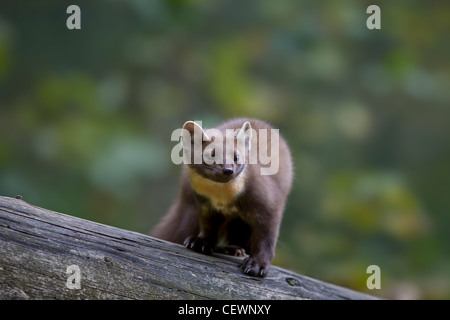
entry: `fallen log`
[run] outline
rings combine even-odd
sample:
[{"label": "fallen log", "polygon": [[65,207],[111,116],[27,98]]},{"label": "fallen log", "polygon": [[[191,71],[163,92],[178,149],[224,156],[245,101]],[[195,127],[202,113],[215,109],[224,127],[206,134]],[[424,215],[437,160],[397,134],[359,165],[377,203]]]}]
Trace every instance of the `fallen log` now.
[{"label": "fallen log", "polygon": [[244,275],[239,268],[241,258],[216,254],[208,256],[191,251],[179,245],[156,239],[146,235],[109,226],[33,206],[20,199],[0,197],[0,299],[233,299],[374,299],[374,297],[307,277],[278,267],[272,266],[268,276],[263,279]]}]

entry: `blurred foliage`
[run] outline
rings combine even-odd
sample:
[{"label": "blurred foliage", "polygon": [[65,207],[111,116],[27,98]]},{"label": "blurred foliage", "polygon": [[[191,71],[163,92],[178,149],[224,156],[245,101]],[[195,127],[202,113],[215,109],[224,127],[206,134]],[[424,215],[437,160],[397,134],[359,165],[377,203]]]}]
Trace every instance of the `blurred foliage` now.
[{"label": "blurred foliage", "polygon": [[66,9],[71,3],[59,0],[35,1],[1,1],[0,8],[0,195],[12,196],[20,193],[26,201],[43,207],[96,221],[146,233],[166,211],[176,194],[179,168],[170,162],[171,132],[188,120],[200,120],[209,128],[230,117],[245,116],[261,118],[278,127],[291,146],[296,169],[295,185],[286,210],[274,264],[320,279],[366,291],[366,267],[375,263],[381,267],[382,290],[370,293],[392,298],[450,298],[450,199],[448,195],[450,183],[450,63],[449,58],[450,4],[444,1],[376,1],[381,8],[382,30],[367,30],[366,25],[368,1],[231,0],[227,1],[181,0],[120,0],[76,1],[81,8],[82,30],[68,30]]}]

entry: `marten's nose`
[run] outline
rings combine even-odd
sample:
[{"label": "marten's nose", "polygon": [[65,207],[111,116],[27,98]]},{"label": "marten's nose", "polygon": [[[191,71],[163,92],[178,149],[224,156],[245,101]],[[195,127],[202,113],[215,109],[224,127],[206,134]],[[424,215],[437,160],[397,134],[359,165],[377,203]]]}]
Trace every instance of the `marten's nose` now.
[{"label": "marten's nose", "polygon": [[225,167],[226,168],[223,168],[222,172],[224,173],[222,174],[229,176],[233,174],[233,169],[230,167]]}]

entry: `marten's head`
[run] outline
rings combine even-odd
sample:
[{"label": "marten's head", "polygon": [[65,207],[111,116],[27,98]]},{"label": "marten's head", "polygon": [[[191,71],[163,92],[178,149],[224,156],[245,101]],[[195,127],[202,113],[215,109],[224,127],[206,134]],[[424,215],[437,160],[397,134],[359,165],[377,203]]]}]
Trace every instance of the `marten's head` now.
[{"label": "marten's head", "polygon": [[224,130],[212,129],[205,129],[204,131],[200,125],[192,121],[189,121],[184,124],[182,133],[183,158],[186,164],[197,173],[204,177],[214,181],[223,183],[228,182],[235,178],[244,171],[248,163],[249,155],[249,151],[251,146],[252,130],[250,123],[246,122],[238,129],[228,129]]}]

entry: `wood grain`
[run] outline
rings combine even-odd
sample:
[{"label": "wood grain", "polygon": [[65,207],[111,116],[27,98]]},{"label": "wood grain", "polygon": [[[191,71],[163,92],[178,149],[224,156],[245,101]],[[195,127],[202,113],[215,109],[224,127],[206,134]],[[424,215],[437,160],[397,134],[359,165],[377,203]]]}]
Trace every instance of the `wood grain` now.
[{"label": "wood grain", "polygon": [[[33,206],[20,199],[0,197],[0,299],[232,299],[374,299],[374,297],[320,281],[273,266],[265,279],[251,277],[243,274],[239,268],[240,258],[218,255],[208,256],[196,253],[181,246],[150,237],[146,235],[109,226]],[[81,272],[81,289],[69,289],[66,285],[69,276],[66,271],[69,265],[77,265]]]}]

